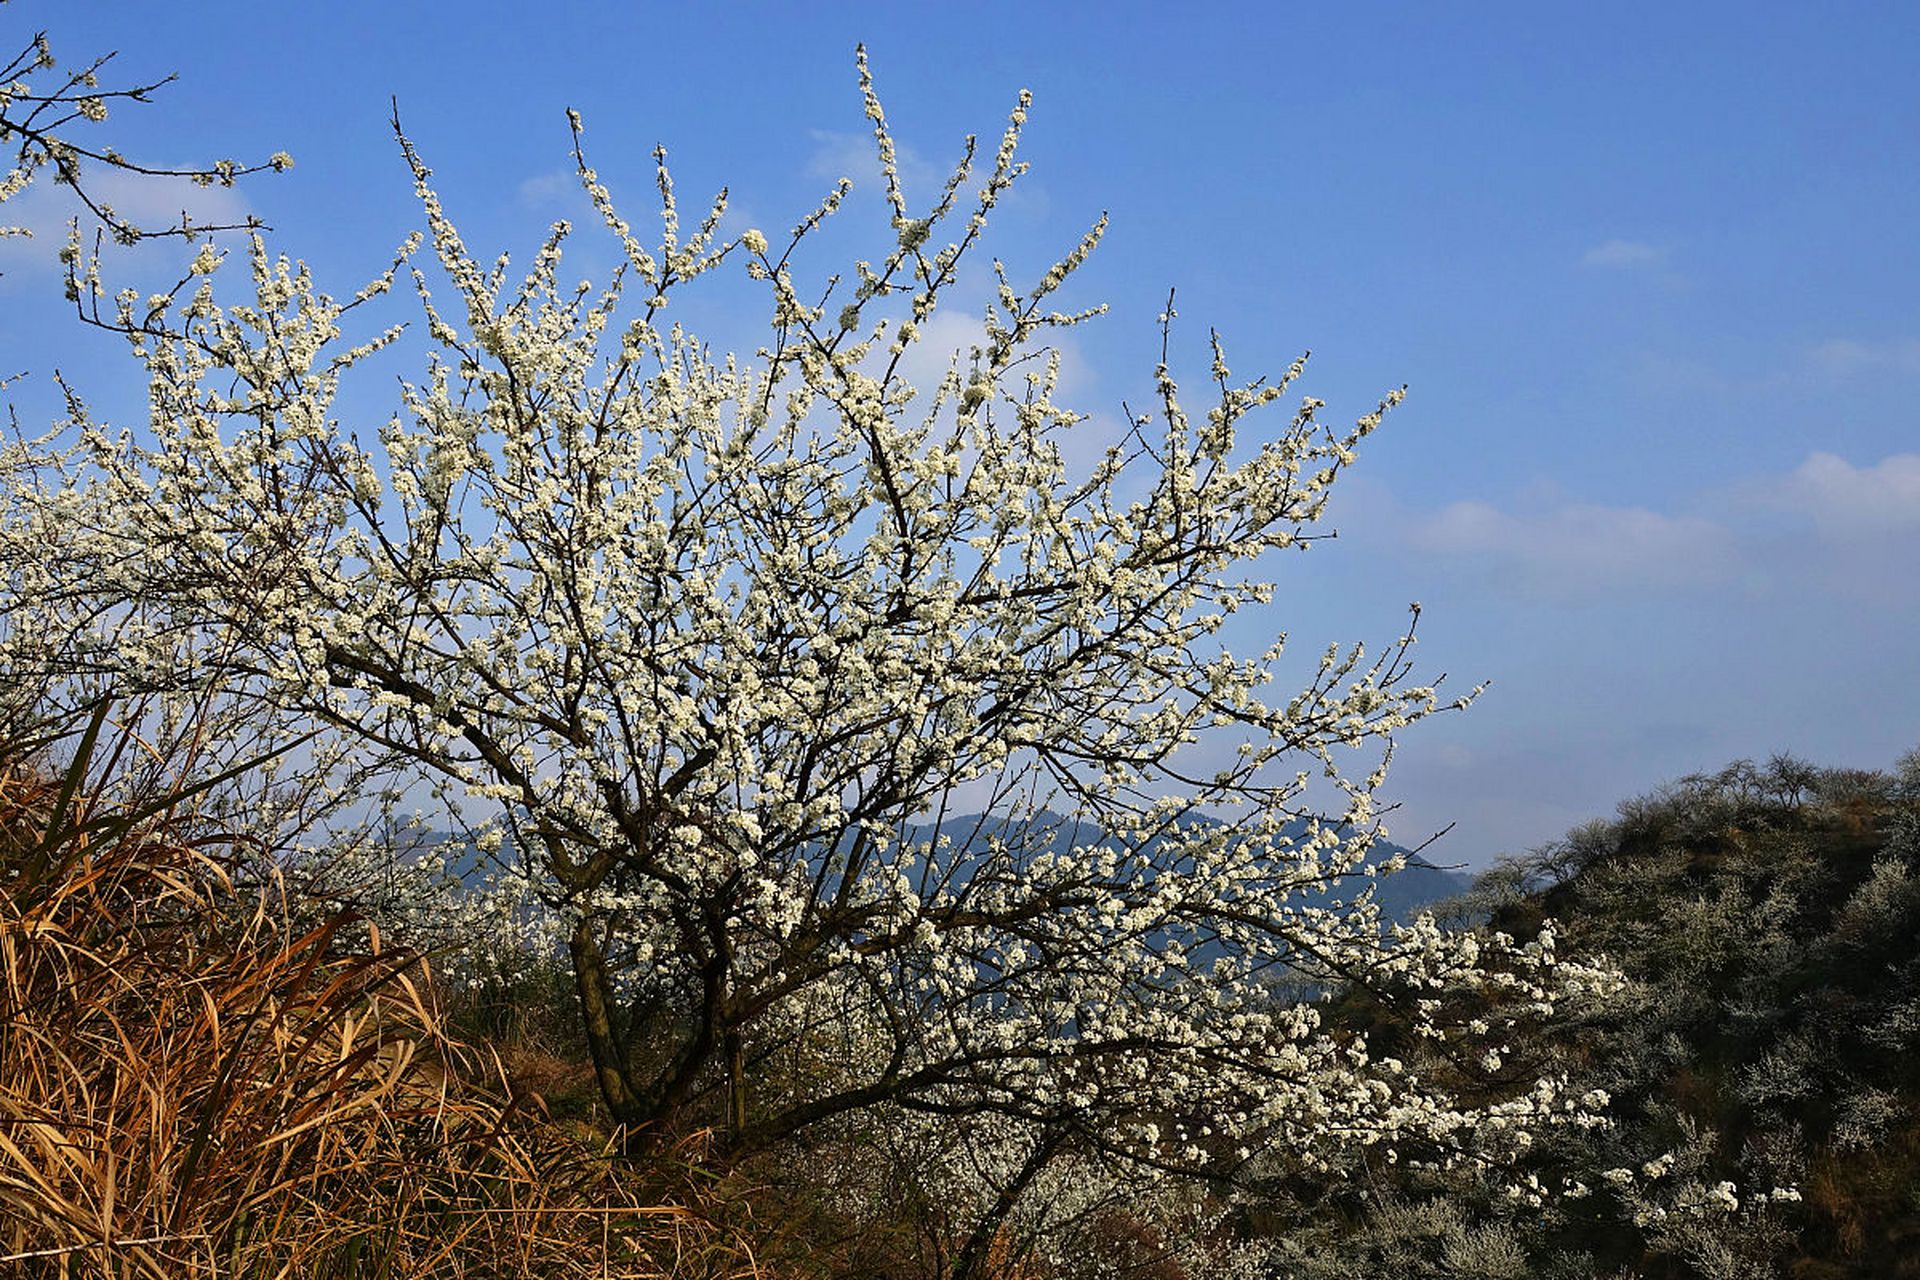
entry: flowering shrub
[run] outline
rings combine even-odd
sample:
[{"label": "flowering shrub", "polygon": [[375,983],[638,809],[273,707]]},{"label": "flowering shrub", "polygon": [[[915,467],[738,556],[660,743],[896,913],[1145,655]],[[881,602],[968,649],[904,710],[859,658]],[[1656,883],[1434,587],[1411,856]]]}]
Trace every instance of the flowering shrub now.
[{"label": "flowering shrub", "polygon": [[[1333,484],[1400,393],[1339,429],[1310,396],[1268,421],[1303,371],[1238,381],[1214,337],[1206,410],[1190,409],[1169,365],[1170,304],[1150,412],[1090,467],[1069,468],[1059,442],[1083,417],[1060,403],[1048,334],[1090,318],[1053,300],[1100,240],[1104,219],[1023,293],[996,262],[980,339],[934,386],[910,386],[902,362],[975,261],[992,211],[1018,179],[1024,93],[984,163],[974,145],[932,199],[912,205],[862,56],[860,86],[880,159],[893,240],[820,288],[797,279],[794,252],[850,193],[845,181],[787,234],[723,234],[724,192],[688,232],[662,151],[658,239],[644,239],[617,209],[574,135],[579,177],[624,258],[603,286],[562,284],[563,222],[518,282],[472,255],[395,120],[426,223],[383,274],[342,302],[254,235],[244,301],[227,294],[228,253],[206,244],[170,292],[108,294],[99,258],[70,243],[68,287],[88,320],[123,333],[149,379],[151,447],[96,420],[76,394],[60,430],[0,455],[11,482],[0,550],[9,619],[0,665],[184,700],[213,689],[254,734],[322,729],[312,767],[342,804],[411,769],[488,810],[476,847],[512,851],[514,871],[565,940],[593,1064],[610,1114],[637,1140],[714,1122],[737,1154],[796,1140],[841,1116],[893,1114],[963,1123],[993,1150],[955,1267],[973,1271],[1065,1159],[1147,1179],[1232,1173],[1257,1158],[1326,1170],[1358,1146],[1503,1161],[1539,1128],[1593,1120],[1551,1077],[1521,1080],[1473,1105],[1272,987],[1273,974],[1374,992],[1420,1037],[1496,1070],[1515,1026],[1609,994],[1609,970],[1556,956],[1551,928],[1530,939],[1383,925],[1368,892],[1329,906],[1325,887],[1362,871],[1394,734],[1451,703],[1411,675],[1412,630],[1377,651],[1328,646],[1302,689],[1276,690],[1285,636],[1245,656],[1226,649],[1228,617],[1270,609],[1272,554],[1311,546]],[[400,339],[397,324],[352,342],[344,330],[403,278],[412,281],[433,349],[371,445],[335,418],[341,380]],[[751,356],[717,355],[672,316],[700,279],[731,267],[765,289],[769,337]],[[769,1064],[803,1049],[825,1066],[763,1087]],[[995,817],[957,823],[961,800]]]}]

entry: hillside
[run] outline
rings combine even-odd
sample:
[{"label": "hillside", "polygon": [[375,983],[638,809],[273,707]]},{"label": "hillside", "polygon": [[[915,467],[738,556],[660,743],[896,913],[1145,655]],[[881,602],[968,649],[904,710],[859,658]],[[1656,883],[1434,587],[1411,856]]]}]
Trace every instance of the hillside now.
[{"label": "hillside", "polygon": [[[1373,1055],[1392,1055],[1476,1105],[1510,1101],[1544,1075],[1603,1096],[1607,1123],[1541,1129],[1509,1170],[1457,1159],[1432,1138],[1352,1148],[1321,1169],[1291,1161],[1284,1143],[1247,1161],[1226,1156],[1181,1211],[1118,1199],[1085,1210],[1089,1274],[1235,1274],[1267,1280],[1458,1277],[1564,1280],[1912,1280],[1920,1275],[1920,752],[1889,774],[1815,768],[1787,758],[1682,779],[1526,855],[1505,858],[1440,909],[1485,934],[1533,935],[1552,919],[1563,962],[1608,960],[1628,981],[1613,1003],[1516,1032],[1490,1063],[1410,1036],[1397,1010],[1361,990],[1306,992],[1337,1039],[1365,1031]],[[309,1259],[318,1275],[358,1275],[364,1249],[394,1260],[396,1276],[431,1249],[467,1251],[449,1274],[484,1274],[489,1237],[536,1222],[547,1260],[524,1274],[582,1274],[609,1261],[598,1214],[639,1223],[619,1243],[640,1276],[691,1238],[718,1275],[750,1252],[761,1275],[944,1275],[922,1252],[927,1231],[950,1229],[917,1145],[890,1148],[861,1133],[808,1139],[767,1158],[705,1168],[707,1134],[633,1163],[606,1163],[608,1123],[574,1033],[566,967],[521,957],[489,935],[495,966],[448,980],[285,893],[266,862],[215,855],[218,842],[185,814],[152,834],[85,799],[75,826],[47,816],[67,805],[58,773],[12,769],[0,794],[11,933],[12,1010],[56,1043],[94,1043],[109,1024],[124,1043],[121,1057],[41,1056],[32,1037],[7,1040],[6,1084],[53,1142],[60,1127],[99,1124],[130,1152],[168,1129],[154,1177],[172,1178],[200,1159],[189,1119],[235,1069],[217,1030],[264,999],[300,1021],[244,1063],[250,1111],[221,1136],[217,1181],[197,1182],[190,1212],[237,1256]],[[13,1201],[12,1258],[109,1239],[173,1239],[144,1216],[163,1203],[105,1165]],[[471,1199],[474,1224],[448,1237],[380,1237],[381,1214],[426,1212],[437,1196]],[[263,1181],[282,1114],[338,1103],[320,1144]],[[1461,887],[1462,876],[1418,862],[1379,883],[1395,914]],[[107,1075],[139,1079],[153,1112],[89,1118]],[[295,1238],[254,1232],[244,1206],[265,1196],[304,1216]],[[400,1204],[374,1167],[435,1171],[436,1184]],[[473,881],[478,851],[439,832],[415,849],[454,850],[447,865]],[[1027,1280],[1084,1273],[1072,1266],[992,1264],[984,1274]],[[189,986],[225,1009],[213,1024],[183,1016]],[[53,1228],[38,1223],[54,1200],[100,1205]],[[512,1170],[513,1205],[486,1200],[501,1167]],[[779,1088],[786,1068],[769,1061],[755,1081]],[[307,1054],[348,1065],[315,1073]],[[12,1177],[45,1162],[25,1151]],[[159,1255],[128,1274],[161,1274]]]},{"label": "hillside", "polygon": [[[1300,1184],[1272,1190],[1272,1221],[1338,1250],[1302,1255],[1295,1276],[1436,1275],[1851,1278],[1920,1276],[1920,754],[1909,755],[1894,775],[1816,768],[1786,757],[1685,778],[1529,854],[1501,860],[1456,907],[1520,936],[1557,919],[1563,955],[1608,956],[1632,981],[1615,1010],[1557,1040],[1514,1045],[1513,1061],[1556,1065],[1611,1096],[1614,1126],[1544,1146],[1532,1163],[1542,1186],[1584,1181],[1586,1194],[1528,1204],[1465,1172],[1412,1174],[1376,1163],[1364,1170],[1372,1192]],[[1380,1019],[1380,1011],[1349,1006],[1347,1016]]]}]

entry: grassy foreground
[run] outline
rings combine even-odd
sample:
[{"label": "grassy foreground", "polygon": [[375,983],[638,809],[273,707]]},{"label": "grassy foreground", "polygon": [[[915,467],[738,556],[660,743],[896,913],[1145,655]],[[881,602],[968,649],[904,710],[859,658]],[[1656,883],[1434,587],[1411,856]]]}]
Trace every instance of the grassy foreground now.
[{"label": "grassy foreground", "polygon": [[287,895],[249,840],[221,832],[176,797],[101,802],[85,779],[98,721],[65,767],[13,742],[0,741],[0,1274],[27,1277],[612,1277],[755,1274],[750,1247],[714,1223],[692,1181],[670,1189],[623,1168],[581,1133],[550,1120],[536,1098],[510,1091],[497,1059],[447,1035],[426,964],[343,915],[318,916]]}]

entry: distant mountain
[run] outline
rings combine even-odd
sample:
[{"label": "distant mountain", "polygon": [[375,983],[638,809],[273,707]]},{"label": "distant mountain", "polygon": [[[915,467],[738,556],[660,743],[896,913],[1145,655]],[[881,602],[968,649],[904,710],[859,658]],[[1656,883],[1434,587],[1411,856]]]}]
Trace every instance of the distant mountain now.
[{"label": "distant mountain", "polygon": [[[1440,902],[1466,893],[1474,884],[1474,877],[1467,873],[1437,866],[1413,854],[1400,872],[1376,878],[1375,899],[1381,907],[1383,917],[1399,923],[1409,922],[1420,912]],[[1401,849],[1384,843],[1375,850],[1375,858],[1382,859]]]},{"label": "distant mountain", "polygon": [[[1465,893],[1474,883],[1471,875],[1438,867],[1394,843],[1382,839],[1371,848],[1366,862],[1377,866],[1398,855],[1408,858],[1405,867],[1397,873],[1369,878],[1357,874],[1340,884],[1331,886],[1316,896],[1329,900],[1351,901],[1369,883],[1376,885],[1374,895],[1385,919],[1404,924],[1430,905]],[[982,843],[989,834],[1004,834],[1008,820],[979,813],[948,819],[944,829],[951,834],[972,833],[974,841]],[[1084,824],[1077,831],[1067,822],[1052,841],[1054,851],[1063,853],[1076,844],[1098,843],[1106,838],[1100,831]],[[926,839],[935,829],[929,824],[916,824],[910,828],[916,839]],[[1302,818],[1288,832],[1296,838],[1305,838],[1307,823]],[[1192,825],[1218,824],[1220,820],[1198,815],[1184,821]],[[1042,812],[1040,822],[1061,821],[1056,816]]]},{"label": "distant mountain", "polygon": [[[1408,858],[1402,871],[1369,879],[1356,876],[1317,895],[1328,900],[1350,901],[1368,882],[1376,886],[1374,892],[1384,919],[1403,924],[1431,905],[1464,894],[1473,884],[1473,876],[1433,865],[1399,845],[1382,840],[1371,849],[1367,862],[1377,865],[1399,854]],[[495,864],[464,838],[446,830],[416,833],[405,847],[410,851],[434,849],[447,858],[453,874],[467,887],[479,887]],[[981,851],[992,836],[1006,837],[1010,820],[981,812],[949,818],[937,828],[931,823],[908,824],[909,838],[917,842],[929,839],[941,829],[959,843],[958,853]],[[1072,846],[1103,842],[1105,834],[1085,823],[1077,830],[1065,822],[1050,841],[1052,851],[1065,854]],[[1056,816],[1042,812],[1037,822],[1059,822]],[[1219,820],[1196,816],[1194,823],[1211,823]],[[503,846],[503,855],[511,856],[511,841]],[[1295,834],[1304,834],[1304,820]]]}]

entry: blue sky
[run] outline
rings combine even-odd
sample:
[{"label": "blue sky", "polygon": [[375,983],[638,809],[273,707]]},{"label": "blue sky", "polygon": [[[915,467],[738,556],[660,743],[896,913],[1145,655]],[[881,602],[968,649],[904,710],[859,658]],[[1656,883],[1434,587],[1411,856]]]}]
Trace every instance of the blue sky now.
[{"label": "blue sky", "polygon": [[[1109,418],[1148,391],[1165,291],[1179,288],[1176,372],[1204,379],[1206,327],[1222,331],[1237,374],[1315,352],[1302,388],[1348,419],[1403,382],[1410,398],[1372,441],[1332,507],[1341,540],[1285,562],[1267,631],[1287,629],[1306,653],[1334,639],[1390,639],[1420,599],[1425,667],[1494,686],[1476,707],[1409,732],[1389,786],[1402,839],[1458,823],[1434,856],[1471,863],[1543,841],[1666,778],[1784,749],[1828,763],[1883,767],[1920,738],[1920,104],[1920,8],[1906,5],[842,5],[62,3],[16,0],[0,11],[9,41],[46,26],[63,61],[117,48],[119,78],[181,74],[152,107],[115,113],[110,138],[125,153],[175,162],[293,152],[296,169],[251,180],[205,212],[255,211],[339,293],[363,281],[419,218],[386,122],[392,95],[470,246],[527,255],[553,217],[575,218],[584,273],[610,260],[571,186],[565,107],[584,113],[592,160],[639,219],[647,208],[652,144],[668,145],[684,202],[729,184],[739,226],[788,227],[843,170],[863,186],[849,234],[872,222],[875,203],[851,52],[863,40],[922,200],[969,130],[994,138],[1019,87],[1036,93],[1024,154],[1034,169],[992,241],[1018,277],[1042,270],[1105,209],[1113,228],[1066,300],[1112,303],[1112,314],[1071,335],[1068,401]],[[47,242],[0,247],[0,343],[23,424],[46,420],[54,367],[123,421],[138,411],[139,370],[114,343],[62,321]],[[744,320],[717,307],[704,317],[728,346],[754,341]],[[7,220],[58,225],[54,198],[35,192]],[[124,207],[177,210],[177,193],[125,190]],[[370,388],[368,431],[391,405]]]}]

